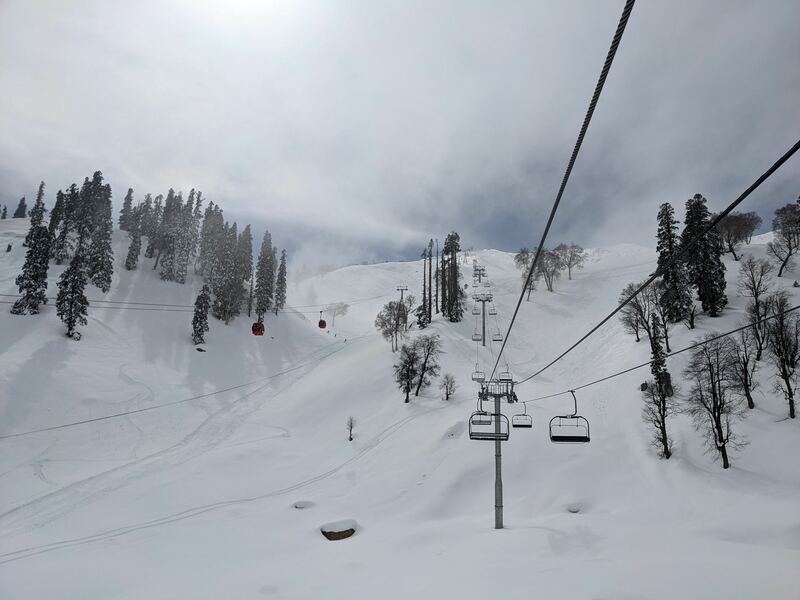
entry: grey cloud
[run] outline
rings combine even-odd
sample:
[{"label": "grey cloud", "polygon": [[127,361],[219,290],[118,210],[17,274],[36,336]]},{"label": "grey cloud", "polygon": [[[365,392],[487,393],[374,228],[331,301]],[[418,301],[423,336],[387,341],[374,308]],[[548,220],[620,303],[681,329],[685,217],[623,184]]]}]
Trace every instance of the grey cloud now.
[{"label": "grey cloud", "polygon": [[[0,202],[13,202],[44,178],[52,191],[101,168],[114,187],[117,200],[130,185],[139,193],[196,186],[241,222],[263,223],[310,262],[321,254],[346,260],[416,255],[426,240],[456,228],[467,246],[513,249],[537,239],[557,189],[621,9],[621,2],[256,2],[36,2],[5,0],[0,6]],[[699,3],[683,1],[637,4],[552,232],[554,242],[563,238],[594,245],[625,241],[651,243],[656,206],[667,200],[679,205],[694,192],[705,193],[714,209],[731,200],[796,139],[800,128],[800,39],[796,34],[800,5],[790,0],[761,3],[716,0]],[[798,195],[799,159],[794,159],[745,206],[765,215]]]}]

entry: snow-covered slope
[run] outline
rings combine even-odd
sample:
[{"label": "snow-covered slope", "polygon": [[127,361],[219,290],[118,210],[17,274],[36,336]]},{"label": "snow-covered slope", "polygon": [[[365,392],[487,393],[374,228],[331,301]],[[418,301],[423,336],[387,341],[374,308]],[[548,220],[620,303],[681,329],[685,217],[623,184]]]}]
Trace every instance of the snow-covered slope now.
[{"label": "snow-covered slope", "polygon": [[[434,388],[405,405],[391,379],[393,354],[371,325],[377,310],[405,284],[420,298],[422,264],[413,262],[349,267],[291,285],[289,302],[298,309],[267,320],[267,336],[252,337],[245,317],[225,326],[212,320],[206,354],[195,351],[189,340],[191,313],[102,307],[95,301],[81,342],[68,341],[51,305],[38,316],[18,317],[0,311],[0,436],[168,404],[132,415],[0,440],[0,598],[476,598],[485,596],[591,598],[796,598],[800,577],[800,425],[785,419],[786,407],[770,390],[769,369],[764,367],[754,409],[740,428],[751,442],[725,472],[706,454],[685,416],[674,419],[675,457],[663,462],[653,454],[640,419],[639,371],[580,392],[580,410],[592,423],[593,442],[580,448],[549,444],[545,427],[550,416],[571,408],[565,396],[532,405],[533,430],[514,430],[504,449],[506,530],[493,531],[493,445],[468,440],[465,426],[477,392],[469,377],[476,361],[488,367],[500,345],[475,351],[472,316],[458,324],[434,321],[444,345],[443,372],[453,372],[460,384],[455,399],[445,404]],[[611,308],[624,284],[642,279],[654,269],[654,251],[634,245],[594,249],[585,269],[558,284],[554,294],[539,289],[523,306],[505,353],[517,379],[550,360]],[[647,359],[649,353],[614,321],[536,381],[518,388],[522,399],[559,391]],[[120,268],[126,241],[118,236],[115,284],[107,296],[90,287],[92,300],[191,305],[196,286],[161,283],[147,263],[132,273]],[[487,269],[499,314],[491,329],[505,331],[521,283],[511,255],[491,250],[475,253]],[[0,221],[0,251],[12,240],[12,252],[0,255],[0,293],[14,294],[13,281],[23,260],[24,221]],[[730,329],[741,317],[744,303],[730,284],[730,306],[720,319],[702,319],[696,331],[675,327],[671,342],[678,349],[706,331]],[[319,534],[321,524],[352,518],[360,525],[354,538],[330,543]],[[345,300],[350,307],[327,332],[316,328],[317,306]],[[347,442],[346,419],[356,417],[355,441]],[[756,240],[746,251],[762,256],[764,240]],[[668,365],[677,375],[685,359],[677,356]],[[60,268],[51,267],[51,295]],[[735,265],[729,262],[729,282],[735,281]]]}]

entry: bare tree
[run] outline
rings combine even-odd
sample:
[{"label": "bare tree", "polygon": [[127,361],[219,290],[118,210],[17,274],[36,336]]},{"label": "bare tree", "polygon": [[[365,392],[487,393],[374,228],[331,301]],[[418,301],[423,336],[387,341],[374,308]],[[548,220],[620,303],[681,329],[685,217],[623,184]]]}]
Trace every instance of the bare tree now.
[{"label": "bare tree", "polygon": [[[657,310],[654,301],[654,295],[650,288],[646,288],[643,292],[634,297],[620,312],[620,318],[625,328],[630,332],[635,333],[638,343],[639,339],[639,331],[644,331],[647,335],[649,341],[651,341],[653,336],[651,321],[652,316]],[[629,283],[622,291],[619,299],[620,303],[629,297],[639,288],[641,284],[633,283]]]},{"label": "bare tree", "polygon": [[731,212],[718,223],[716,227],[723,245],[724,252],[728,252],[732,254],[734,260],[738,261],[740,257],[736,252],[737,248],[744,243],[749,243],[753,233],[761,225],[762,219],[754,212],[747,213]]},{"label": "bare tree", "polygon": [[658,450],[660,457],[667,459],[671,458],[672,448],[672,443],[667,431],[667,419],[675,412],[676,406],[673,397],[665,395],[660,387],[653,380],[649,380],[643,388],[644,405],[642,409],[642,417],[645,423],[650,426],[653,434],[651,442],[652,446]]},{"label": "bare tree", "polygon": [[441,341],[437,334],[431,335],[419,335],[413,342],[419,357],[419,365],[416,376],[417,380],[415,392],[414,396],[419,396],[421,389],[429,386],[432,379],[440,373],[439,356],[441,349]]},{"label": "bare tree", "polygon": [[395,380],[398,386],[405,395],[405,403],[410,402],[410,393],[413,387],[418,371],[420,363],[420,358],[417,345],[413,344],[403,344],[399,352],[398,362],[393,365]]},{"label": "bare tree", "polygon": [[557,246],[554,251],[560,259],[563,265],[568,271],[568,279],[571,280],[571,274],[573,269],[578,269],[582,268],[587,254],[583,248],[571,241],[569,244],[562,243]]},{"label": "bare tree", "polygon": [[531,291],[535,288],[535,277],[531,277],[530,281],[528,281],[528,275],[534,255],[528,247],[522,247],[514,258],[515,266],[521,270],[521,275],[523,288],[527,291],[527,300],[529,300]]},{"label": "bare tree", "polygon": [[398,301],[389,301],[381,310],[376,317],[374,324],[376,328],[386,340],[390,342],[393,353],[398,349],[399,339],[405,336],[406,330],[403,319],[405,314],[406,307]]},{"label": "bare tree", "polygon": [[773,317],[769,322],[769,353],[776,372],[776,391],[782,392],[789,406],[789,417],[795,419],[795,403],[794,394],[797,387],[797,366],[800,359],[800,317],[795,313],[787,313],[790,307],[788,294],[784,291],[773,293],[769,305],[769,315]]},{"label": "bare tree", "polygon": [[774,266],[764,259],[755,259],[752,255],[748,255],[741,261],[738,278],[738,288],[741,295],[751,300],[747,307],[748,320],[752,323],[755,346],[755,360],[760,361],[766,342],[768,326],[763,320],[767,313],[767,307],[765,303],[765,296],[770,292],[772,285],[772,274],[774,270]]},{"label": "bare tree", "polygon": [[455,377],[450,373],[444,375],[441,382],[439,387],[442,391],[444,395],[444,400],[448,401],[455,392],[457,388]]},{"label": "bare tree", "polygon": [[643,390],[645,402],[642,413],[643,420],[652,428],[652,444],[659,450],[659,454],[662,458],[669,459],[671,455],[671,442],[668,435],[667,426],[667,419],[674,411],[674,403],[672,399],[674,393],[670,374],[666,367],[666,358],[664,348],[661,343],[662,337],[661,333],[663,329],[658,315],[654,314],[652,318],[651,358],[650,367],[654,379],[648,382]]},{"label": "bare tree", "polygon": [[685,412],[691,416],[697,430],[703,433],[707,449],[715,453],[721,458],[724,470],[730,467],[729,449],[735,449],[743,445],[734,433],[733,424],[742,417],[743,413],[739,385],[736,377],[734,353],[729,338],[714,339],[713,333],[704,338],[705,343],[694,351],[683,375],[692,384],[685,400]]},{"label": "bare tree", "polygon": [[554,282],[560,278],[560,273],[563,267],[561,260],[554,251],[543,249],[538,262],[536,266],[536,270],[534,276],[537,280],[544,279],[548,291],[553,292]]},{"label": "bare tree", "polygon": [[689,330],[693,330],[695,326],[696,310],[697,308],[693,300],[688,311],[684,320],[684,322]]},{"label": "bare tree", "polygon": [[732,349],[734,361],[734,373],[737,385],[741,393],[743,393],[747,401],[748,408],[752,410],[755,406],[752,396],[752,391],[757,387],[758,383],[755,379],[755,373],[757,372],[759,363],[755,360],[756,345],[754,333],[752,329],[745,329],[739,332],[738,338],[732,340]]},{"label": "bare tree", "polygon": [[784,271],[792,268],[794,256],[800,248],[800,205],[791,203],[776,210],[773,222],[774,238],[767,246],[767,254],[777,260],[780,265],[777,276],[781,277]]},{"label": "bare tree", "polygon": [[353,441],[353,430],[355,426],[356,422],[353,416],[349,416],[347,420],[347,424],[346,425],[348,430],[349,438],[348,436],[348,441]]},{"label": "bare tree", "polygon": [[334,304],[329,305],[325,308],[325,312],[331,317],[331,328],[335,325],[336,316],[344,316],[348,313],[349,305],[343,302],[339,302]]}]

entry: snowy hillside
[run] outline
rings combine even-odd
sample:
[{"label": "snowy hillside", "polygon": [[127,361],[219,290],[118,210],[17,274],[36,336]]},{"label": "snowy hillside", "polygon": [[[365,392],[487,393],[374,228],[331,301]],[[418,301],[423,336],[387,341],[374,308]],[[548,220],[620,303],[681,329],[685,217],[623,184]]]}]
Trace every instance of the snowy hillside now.
[{"label": "snowy hillside", "polygon": [[[443,339],[442,373],[453,372],[460,386],[453,401],[444,402],[435,386],[406,405],[392,378],[393,353],[372,326],[376,313],[401,284],[421,297],[422,262],[351,266],[289,285],[288,312],[266,318],[267,335],[253,337],[246,316],[226,326],[212,319],[205,353],[196,351],[190,340],[191,305],[200,281],[183,285],[161,282],[148,259],[132,273],[122,269],[126,239],[115,232],[115,279],[108,295],[89,287],[90,317],[79,343],[66,338],[51,301],[38,316],[14,316],[0,310],[0,437],[84,420],[89,423],[0,439],[0,598],[119,599],[162,598],[713,598],[798,598],[800,577],[800,423],[787,420],[785,402],[772,392],[771,367],[762,368],[756,405],[739,428],[751,444],[732,457],[733,467],[726,472],[703,450],[701,441],[685,415],[671,421],[676,453],[670,461],[657,459],[641,421],[639,384],[650,374],[640,370],[580,392],[579,407],[592,425],[592,443],[578,447],[550,444],[546,421],[572,408],[565,396],[530,405],[534,428],[514,431],[504,448],[505,530],[493,530],[493,445],[468,440],[467,419],[475,404],[477,387],[468,379],[477,362],[489,369],[500,344],[476,351],[473,316],[458,325],[435,320],[431,328]],[[539,288],[523,306],[505,352],[515,378],[526,376],[561,352],[613,307],[624,284],[644,279],[655,268],[655,251],[630,244],[592,250],[584,269],[559,282],[553,294]],[[637,344],[614,320],[540,378],[517,389],[521,399],[557,392],[649,359],[646,343]],[[511,254],[488,249],[474,254],[486,268],[499,315],[490,330],[505,332],[521,282]],[[736,294],[736,264],[727,259],[729,306],[719,319],[700,317],[696,331],[674,326],[670,343],[677,350],[706,332],[732,329],[742,317],[745,301]],[[14,280],[24,259],[25,220],[0,220],[0,252],[11,242],[12,252],[0,254],[0,294],[15,295]],[[320,535],[319,526],[342,519],[356,520],[359,531],[350,539],[330,543]],[[350,306],[325,332],[316,326],[317,310],[336,301]],[[756,238],[744,251],[763,257],[766,239]],[[667,363],[676,380],[687,358],[682,354]],[[50,266],[48,296],[54,296],[60,267]],[[356,417],[355,440],[347,442],[347,417]],[[798,302],[791,272],[780,281]],[[112,414],[139,410],[123,417],[92,421]]]}]

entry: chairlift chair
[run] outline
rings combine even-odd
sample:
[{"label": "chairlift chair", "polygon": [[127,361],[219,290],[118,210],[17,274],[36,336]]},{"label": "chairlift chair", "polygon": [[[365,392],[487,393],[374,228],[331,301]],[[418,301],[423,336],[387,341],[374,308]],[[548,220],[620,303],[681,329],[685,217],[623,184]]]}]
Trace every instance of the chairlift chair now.
[{"label": "chairlift chair", "polygon": [[257,321],[252,324],[251,330],[253,335],[258,336],[264,336],[265,328],[263,322]]},{"label": "chairlift chair", "polygon": [[492,341],[494,341],[498,342],[503,340],[503,337],[501,333],[496,333],[492,334]]},{"label": "chairlift chair", "polygon": [[574,401],[574,412],[569,415],[562,415],[553,417],[550,421],[549,426],[549,433],[551,442],[558,443],[586,443],[590,442],[590,433],[588,420],[584,417],[577,414],[577,402],[574,391],[570,391]]},{"label": "chairlift chair", "polygon": [[494,306],[490,306],[488,313],[490,315],[494,316],[498,314],[497,311],[497,310]]},{"label": "chairlift chair", "polygon": [[471,440],[488,441],[506,441],[509,439],[510,427],[508,418],[502,414],[489,413],[482,411],[476,411],[470,416],[469,423],[469,436]]},{"label": "chairlift chair", "polygon": [[517,428],[532,428],[532,424],[533,424],[531,415],[527,415],[527,406],[528,405],[524,404],[524,409],[523,413],[519,414],[513,415],[511,421],[512,427]]},{"label": "chairlift chair", "polygon": [[480,309],[477,305],[472,308],[472,315],[476,315],[476,316],[481,314],[481,310]]},{"label": "chairlift chair", "polygon": [[473,333],[472,336],[472,341],[479,342],[483,340],[482,335],[479,333]]},{"label": "chairlift chair", "polygon": [[318,323],[318,327],[321,329],[325,329],[327,325],[326,320],[322,318],[323,312],[324,311],[320,311],[320,318]]},{"label": "chairlift chair", "polygon": [[472,381],[478,382],[479,383],[483,383],[485,380],[485,372],[482,371],[478,369],[478,365],[476,365],[476,369],[472,374],[472,378],[471,376]]},{"label": "chairlift chair", "polygon": [[499,382],[513,382],[513,378],[510,372],[506,370],[499,373],[498,378]]},{"label": "chairlift chair", "polygon": [[483,286],[487,288],[491,286],[490,282],[489,281],[485,281],[484,283],[483,281]]}]

